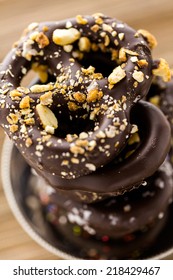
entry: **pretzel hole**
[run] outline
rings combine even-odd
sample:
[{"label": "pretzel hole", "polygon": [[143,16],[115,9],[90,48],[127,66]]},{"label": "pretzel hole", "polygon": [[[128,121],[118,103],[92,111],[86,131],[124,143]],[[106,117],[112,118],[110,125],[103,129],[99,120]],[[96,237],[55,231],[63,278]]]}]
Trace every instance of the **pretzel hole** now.
[{"label": "pretzel hole", "polygon": [[89,119],[89,115],[83,110],[79,113],[79,110],[77,114],[74,113],[74,114],[69,113],[68,109],[67,108],[65,109],[64,107],[63,111],[60,111],[60,113],[56,110],[54,110],[54,113],[58,120],[58,128],[55,132],[55,135],[60,138],[65,139],[67,135],[67,134],[78,135],[82,132],[86,132],[93,131],[96,124],[95,121]]},{"label": "pretzel hole", "polygon": [[104,53],[104,55],[103,56],[103,52],[99,51],[101,52],[97,51],[99,52],[93,52],[85,53],[81,61],[80,59],[79,63],[85,68],[89,68],[87,67],[92,66],[95,68],[95,73],[100,73],[104,76],[102,77],[107,77],[112,73],[113,69],[117,66],[115,62],[111,60],[111,56],[110,53]]},{"label": "pretzel hole", "polygon": [[24,87],[30,87],[35,84],[45,84],[52,82],[52,83],[56,81],[56,77],[52,75],[47,72],[47,79],[46,81],[42,80],[41,79],[40,74],[39,74],[33,70],[32,69],[28,71],[26,75],[25,75],[21,81],[20,85]]},{"label": "pretzel hole", "polygon": [[39,78],[38,74],[34,71],[33,70],[29,70],[26,75],[25,74],[21,82],[21,86],[25,87],[29,87],[27,86],[31,84],[36,82],[34,81],[39,79]]}]

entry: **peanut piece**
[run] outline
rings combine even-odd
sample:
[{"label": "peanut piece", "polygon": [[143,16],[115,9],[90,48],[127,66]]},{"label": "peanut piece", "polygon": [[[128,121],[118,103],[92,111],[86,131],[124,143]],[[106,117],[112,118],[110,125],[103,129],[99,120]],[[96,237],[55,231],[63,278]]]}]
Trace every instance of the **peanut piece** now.
[{"label": "peanut piece", "polygon": [[[58,127],[58,121],[54,114],[47,106],[40,104],[39,103],[36,107],[36,110],[37,112],[43,127],[46,131],[49,131],[49,133],[54,134],[54,129],[55,129]],[[53,128],[53,129],[46,129],[48,128]]]},{"label": "peanut piece", "polygon": [[117,83],[121,80],[126,76],[125,70],[122,69],[121,66],[118,66],[118,68],[117,66],[109,76],[108,79],[108,83],[109,81],[110,85],[113,85]]},{"label": "peanut piece", "polygon": [[53,33],[53,42],[58,45],[65,46],[63,45],[68,45],[74,42],[79,39],[80,35],[80,33],[77,29],[73,28],[69,28],[71,29],[56,29]]}]

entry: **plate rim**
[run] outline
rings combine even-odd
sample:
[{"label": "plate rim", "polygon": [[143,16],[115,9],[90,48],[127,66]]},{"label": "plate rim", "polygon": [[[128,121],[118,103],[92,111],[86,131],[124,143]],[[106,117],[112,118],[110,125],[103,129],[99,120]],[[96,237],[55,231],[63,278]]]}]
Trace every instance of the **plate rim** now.
[{"label": "plate rim", "polygon": [[9,175],[10,173],[10,166],[12,150],[14,145],[10,139],[6,136],[3,142],[2,150],[1,155],[1,174],[2,188],[5,194],[6,199],[9,207],[10,208],[12,213],[17,221],[25,232],[38,244],[43,248],[45,249],[56,256],[66,260],[79,260],[79,258],[77,258],[58,249],[53,246],[36,232],[34,230],[30,224],[28,223],[18,205],[13,192],[11,179]]}]

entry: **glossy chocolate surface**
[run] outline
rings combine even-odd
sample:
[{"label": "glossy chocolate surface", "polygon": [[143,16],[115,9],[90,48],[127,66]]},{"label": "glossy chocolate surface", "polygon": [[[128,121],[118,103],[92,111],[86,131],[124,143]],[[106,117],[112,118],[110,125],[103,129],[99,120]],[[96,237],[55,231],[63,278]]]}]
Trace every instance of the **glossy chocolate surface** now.
[{"label": "glossy chocolate surface", "polygon": [[[0,76],[0,87],[1,91],[0,108],[1,125],[14,142],[29,164],[45,174],[45,176],[57,176],[61,178],[73,179],[92,172],[111,161],[124,147],[131,131],[130,114],[132,105],[147,94],[151,83],[153,62],[148,42],[142,35],[124,23],[103,15],[98,14],[84,17],[78,17],[60,22],[54,22],[34,23],[28,26],[24,34],[4,60],[1,67]],[[37,85],[28,89],[20,86],[22,79],[31,68],[39,73],[43,83],[42,87]],[[48,75],[54,76],[54,82],[48,83]],[[49,116],[42,114],[44,110]],[[52,124],[52,114],[54,120]]]}]

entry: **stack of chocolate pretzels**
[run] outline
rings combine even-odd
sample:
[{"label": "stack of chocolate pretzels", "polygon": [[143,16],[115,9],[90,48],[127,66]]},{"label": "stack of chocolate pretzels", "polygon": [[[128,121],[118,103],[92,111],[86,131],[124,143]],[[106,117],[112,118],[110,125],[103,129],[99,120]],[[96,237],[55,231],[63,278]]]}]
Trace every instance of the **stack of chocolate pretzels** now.
[{"label": "stack of chocolate pretzels", "polygon": [[[173,101],[172,95],[173,84],[168,63],[162,58],[154,61],[150,52],[157,44],[156,39],[146,30],[134,30],[126,24],[102,14],[98,13],[91,16],[81,16],[58,22],[32,23],[27,27],[19,41],[15,43],[11,51],[4,60],[0,69],[0,124],[29,164],[37,173],[36,192],[42,206],[44,216],[57,234],[64,236],[76,251],[76,256],[85,259],[119,259],[140,258],[145,251],[153,245],[166,223],[169,207],[172,200],[172,169],[173,155],[171,144]],[[23,87],[22,80],[31,69],[39,76],[29,87]]]}]

